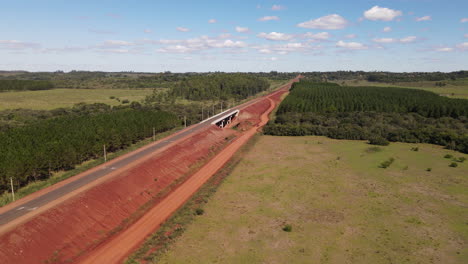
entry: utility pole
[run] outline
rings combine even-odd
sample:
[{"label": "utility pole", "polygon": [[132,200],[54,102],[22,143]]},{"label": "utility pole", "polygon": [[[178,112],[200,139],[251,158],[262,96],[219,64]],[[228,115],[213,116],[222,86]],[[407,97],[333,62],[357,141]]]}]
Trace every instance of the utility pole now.
[{"label": "utility pole", "polygon": [[105,143],[103,146],[104,160],[104,162],[107,162],[107,157]]},{"label": "utility pole", "polygon": [[12,198],[14,202],[15,200],[15,196],[13,184],[12,177],[10,177],[11,188],[12,194]]},{"label": "utility pole", "polygon": [[223,112],[223,102],[221,100],[221,112]]},{"label": "utility pole", "polygon": [[153,141],[155,141],[155,128],[153,126]]},{"label": "utility pole", "polygon": [[203,116],[204,118],[203,113],[203,107],[202,105],[202,110],[201,119],[203,122]]},{"label": "utility pole", "polygon": [[215,105],[213,104],[212,108],[213,112],[213,117],[215,114]]},{"label": "utility pole", "polygon": [[187,125],[186,120],[186,116],[184,116],[184,126],[186,129]]}]

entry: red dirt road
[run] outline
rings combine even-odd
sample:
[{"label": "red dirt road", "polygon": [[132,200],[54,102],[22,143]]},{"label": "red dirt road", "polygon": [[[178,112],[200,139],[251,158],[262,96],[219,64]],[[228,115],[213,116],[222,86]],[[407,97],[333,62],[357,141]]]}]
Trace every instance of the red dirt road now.
[{"label": "red dirt road", "polygon": [[[191,197],[195,192],[231,158],[238,149],[242,146],[257,132],[257,128],[255,127],[247,131],[223,150],[205,165],[197,172],[190,177],[185,183],[175,190],[168,196],[127,229],[79,260],[78,263],[120,263],[135,249],[167,219]],[[261,115],[260,123],[258,123],[258,128],[263,126],[269,121],[268,116],[275,107],[277,103],[268,97],[263,100],[268,100],[270,105],[268,109]]]}]

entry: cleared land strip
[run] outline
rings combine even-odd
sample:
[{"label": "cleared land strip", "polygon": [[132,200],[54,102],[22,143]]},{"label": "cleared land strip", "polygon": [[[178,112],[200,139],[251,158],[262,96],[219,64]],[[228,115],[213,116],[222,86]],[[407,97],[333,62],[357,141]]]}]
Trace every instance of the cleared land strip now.
[{"label": "cleared land strip", "polygon": [[[204,166],[182,185],[147,213],[139,220],[129,228],[115,237],[110,241],[95,250],[79,263],[118,263],[124,260],[133,249],[143,242],[145,238],[153,232],[169,217],[181,206],[213,175],[231,158],[233,154],[253,136],[257,132],[257,128],[255,127],[249,130],[243,135],[227,147]],[[275,107],[274,101],[268,98],[270,105],[269,109],[261,115],[260,127],[264,126],[268,121],[268,116]]]}]

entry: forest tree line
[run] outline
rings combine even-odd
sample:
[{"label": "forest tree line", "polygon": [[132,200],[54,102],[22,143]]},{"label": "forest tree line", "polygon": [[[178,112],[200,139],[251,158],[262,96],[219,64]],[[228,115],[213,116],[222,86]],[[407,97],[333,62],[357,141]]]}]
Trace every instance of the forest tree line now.
[{"label": "forest tree line", "polygon": [[441,145],[468,154],[468,121],[467,116],[468,100],[462,99],[452,99],[441,97],[429,92],[409,89],[366,87],[342,87],[336,84],[301,81],[295,84],[291,92],[281,104],[278,110],[276,120],[268,124],[264,130],[265,134],[292,136],[317,135],[326,136],[337,139],[344,139],[367,140],[381,139],[395,142],[426,143]]},{"label": "forest tree line", "polygon": [[76,165],[93,158],[102,157],[104,144],[107,151],[115,151],[152,135],[154,127],[156,134],[181,125],[179,120],[173,113],[143,109],[128,109],[113,110],[102,113],[75,115],[67,115],[32,123],[26,126],[16,127],[0,133],[0,182],[0,190],[7,190],[10,177],[14,178],[21,186],[33,181],[47,178],[54,171],[71,169]]},{"label": "forest tree line", "polygon": [[24,80],[0,80],[0,92],[11,91],[27,91],[44,90],[53,89],[54,87],[53,83],[49,81]]}]

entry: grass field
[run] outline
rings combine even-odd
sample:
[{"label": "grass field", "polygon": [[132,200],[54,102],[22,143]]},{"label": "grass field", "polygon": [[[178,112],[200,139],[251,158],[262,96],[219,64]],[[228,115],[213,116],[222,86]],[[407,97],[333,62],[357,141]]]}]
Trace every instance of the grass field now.
[{"label": "grass field", "polygon": [[397,83],[393,84],[383,83],[370,82],[362,80],[357,80],[337,81],[340,85],[355,86],[373,86],[392,87],[407,88],[420,89],[433,92],[443,96],[454,98],[461,98],[468,99],[468,80],[462,79],[452,81],[446,81],[446,86],[441,87],[435,86],[435,82],[428,81],[414,82],[405,82]]},{"label": "grass field", "polygon": [[81,102],[88,103],[105,103],[111,105],[119,105],[122,103],[114,99],[110,99],[111,95],[117,98],[121,101],[126,99],[130,101],[140,101],[153,92],[153,89],[51,89],[53,90],[32,91],[10,92],[0,92],[0,110],[21,108],[39,110],[49,110],[62,107],[69,107]]},{"label": "grass field", "polygon": [[[468,178],[468,161],[459,163],[457,168],[449,167],[453,160],[443,157],[448,153],[458,158],[468,156],[433,145],[394,143],[386,147],[375,148],[361,141],[341,141],[320,137],[279,137],[263,136],[247,154],[204,207],[204,214],[196,217],[194,221],[163,255],[153,259],[154,263],[468,263],[468,257]],[[379,168],[380,163],[394,157],[394,161],[387,169]],[[291,233],[281,230],[287,225],[291,225]],[[410,151],[417,146],[419,151]]]}]

